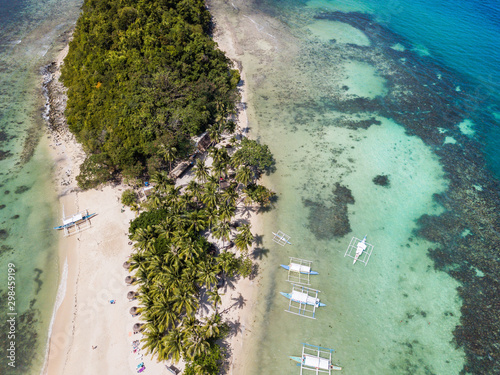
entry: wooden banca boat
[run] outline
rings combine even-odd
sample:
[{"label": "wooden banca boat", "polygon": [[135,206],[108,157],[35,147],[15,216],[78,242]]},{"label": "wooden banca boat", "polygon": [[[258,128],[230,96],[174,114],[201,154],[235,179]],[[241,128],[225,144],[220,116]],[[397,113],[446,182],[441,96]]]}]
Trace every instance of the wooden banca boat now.
[{"label": "wooden banca boat", "polygon": [[290,356],[289,358],[294,361],[297,362],[297,366],[300,366],[301,370],[301,374],[305,371],[316,373],[316,374],[323,373],[331,374],[331,370],[342,370],[342,367],[332,364],[332,355],[334,351],[333,349],[324,348],[319,346],[304,343],[303,345],[302,356]]},{"label": "wooden banca boat", "polygon": [[307,293],[298,291],[294,289],[291,293],[281,292],[279,293],[292,301],[297,302],[301,304],[304,304],[317,307],[323,307],[327,305],[323,303],[316,297],[318,296],[312,296]]},{"label": "wooden banca boat", "polygon": [[290,263],[289,265],[285,265],[281,264],[280,266],[286,270],[303,274],[312,275],[318,275],[318,271],[312,271],[310,266],[303,265],[295,263]]}]

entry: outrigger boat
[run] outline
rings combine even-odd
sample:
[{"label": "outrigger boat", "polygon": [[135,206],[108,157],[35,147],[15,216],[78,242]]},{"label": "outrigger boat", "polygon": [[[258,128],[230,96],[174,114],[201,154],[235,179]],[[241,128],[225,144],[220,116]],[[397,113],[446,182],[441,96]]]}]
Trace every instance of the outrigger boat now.
[{"label": "outrigger boat", "polygon": [[374,246],[366,241],[367,237],[366,234],[362,240],[356,237],[352,237],[352,238],[346,250],[344,257],[347,256],[353,258],[353,264],[356,264],[357,262],[364,263],[366,266],[371,256]]},{"label": "outrigger boat", "polygon": [[331,364],[329,360],[325,358],[319,358],[315,356],[305,354],[303,357],[293,356],[289,356],[290,359],[303,365],[306,367],[310,367],[315,369],[326,370],[342,370],[342,367]]},{"label": "outrigger boat", "polygon": [[355,264],[359,257],[367,247],[366,241],[367,235],[365,235],[362,241],[357,244],[356,251],[353,262],[353,264]]},{"label": "outrigger boat", "polygon": [[295,263],[290,263],[289,265],[285,265],[281,264],[280,266],[286,270],[296,272],[303,274],[312,275],[318,275],[318,271],[313,271],[312,272],[311,267]]},{"label": "outrigger boat", "polygon": [[302,356],[289,356],[290,359],[297,362],[297,366],[300,366],[301,370],[300,374],[302,374],[305,370],[314,372],[317,374],[322,373],[326,373],[331,374],[331,370],[342,370],[342,367],[332,364],[332,354],[335,350],[313,345],[304,343],[303,345]]},{"label": "outrigger boat", "polygon": [[[64,208],[63,211],[63,218],[62,220],[63,224],[59,226],[54,227],[55,230],[63,230],[65,237],[82,231],[90,227],[92,222],[89,220],[97,215],[97,213],[93,213],[89,214],[88,210],[83,211],[68,217],[64,217]],[[71,229],[75,227],[77,229]]]},{"label": "outrigger boat", "polygon": [[283,246],[286,244],[292,245],[293,244],[289,241],[291,237],[281,231],[276,232],[278,233],[272,232],[273,236],[274,234],[273,241]]},{"label": "outrigger boat", "polygon": [[88,214],[88,211],[85,215],[83,212],[76,214],[67,219],[63,220],[63,225],[55,227],[53,228],[57,230],[66,229],[78,224],[82,223],[85,221],[89,220],[98,214],[96,213]]},{"label": "outrigger boat", "polygon": [[323,303],[316,297],[318,296],[312,296],[307,293],[298,291],[294,289],[291,293],[281,292],[280,293],[280,294],[294,302],[297,302],[301,304],[304,304],[316,307],[323,307],[327,305]]}]

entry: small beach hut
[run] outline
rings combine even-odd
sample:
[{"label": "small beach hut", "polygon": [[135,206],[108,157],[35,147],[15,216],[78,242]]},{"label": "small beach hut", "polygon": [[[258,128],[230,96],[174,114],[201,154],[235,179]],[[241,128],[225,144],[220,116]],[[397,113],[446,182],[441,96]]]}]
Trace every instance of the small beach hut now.
[{"label": "small beach hut", "polygon": [[135,323],[133,327],[133,331],[134,333],[138,333],[142,330],[142,326],[145,324],[142,323]]},{"label": "small beach hut", "polygon": [[125,283],[128,285],[130,285],[136,280],[131,276],[130,275],[125,278]]},{"label": "small beach hut", "polygon": [[130,300],[134,300],[136,298],[137,294],[137,293],[133,291],[129,291],[127,294],[127,298]]},{"label": "small beach hut", "polygon": [[123,268],[127,269],[127,271],[130,267],[131,263],[127,261],[123,263]]}]

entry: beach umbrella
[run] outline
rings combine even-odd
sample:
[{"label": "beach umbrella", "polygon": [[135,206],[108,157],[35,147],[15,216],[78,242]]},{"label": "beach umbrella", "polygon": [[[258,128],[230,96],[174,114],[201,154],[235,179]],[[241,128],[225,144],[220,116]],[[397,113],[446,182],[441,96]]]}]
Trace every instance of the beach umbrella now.
[{"label": "beach umbrella", "polygon": [[127,271],[130,267],[131,263],[127,261],[123,263],[123,268],[127,269]]},{"label": "beach umbrella", "polygon": [[129,291],[127,294],[127,298],[130,300],[136,299],[135,298],[137,294],[137,293],[133,291]]},{"label": "beach umbrella", "polygon": [[138,312],[138,308],[134,306],[135,307],[130,308],[130,310],[129,311],[132,316],[135,316]]},{"label": "beach umbrella", "polygon": [[131,284],[136,280],[131,276],[127,276],[125,279],[126,284],[130,285]]},{"label": "beach umbrella", "polygon": [[134,323],[133,330],[136,334],[137,333],[141,331],[142,329],[143,324],[141,323],[136,323],[135,325]]}]

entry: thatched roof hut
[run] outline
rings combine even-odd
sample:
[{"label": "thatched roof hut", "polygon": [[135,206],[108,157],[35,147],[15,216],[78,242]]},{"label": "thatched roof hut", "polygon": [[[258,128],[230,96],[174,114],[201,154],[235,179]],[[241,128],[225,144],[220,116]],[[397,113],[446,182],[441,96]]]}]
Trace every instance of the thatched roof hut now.
[{"label": "thatched roof hut", "polygon": [[133,327],[133,331],[136,333],[140,332],[142,330],[142,326],[145,324],[142,323],[135,323]]},{"label": "thatched roof hut", "polygon": [[129,277],[128,275],[125,279],[125,283],[128,285],[132,284],[135,280],[135,278],[133,278],[133,277],[129,275]]},{"label": "thatched roof hut", "polygon": [[134,307],[131,307],[129,311],[132,316],[136,316],[138,313],[138,309],[135,305]]},{"label": "thatched roof hut", "polygon": [[131,263],[127,261],[123,263],[123,268],[127,269],[127,271],[130,267]]},{"label": "thatched roof hut", "polygon": [[127,294],[127,298],[130,300],[134,300],[138,294],[139,293],[137,293],[134,291],[129,291]]}]

